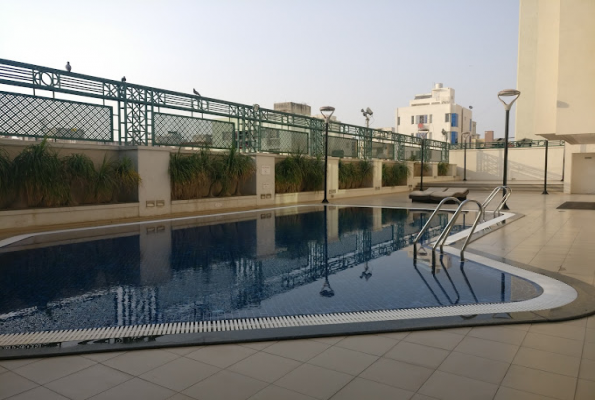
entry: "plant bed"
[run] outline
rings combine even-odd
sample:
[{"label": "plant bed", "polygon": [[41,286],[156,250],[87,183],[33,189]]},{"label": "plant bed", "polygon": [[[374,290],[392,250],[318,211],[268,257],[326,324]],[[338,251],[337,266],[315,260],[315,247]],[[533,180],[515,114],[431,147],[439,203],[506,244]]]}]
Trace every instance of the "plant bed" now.
[{"label": "plant bed", "polygon": [[171,185],[171,200],[184,200],[219,197],[242,196],[245,182],[254,175],[256,168],[254,161],[251,157],[239,153],[233,146],[226,154],[214,154],[206,149],[202,149],[197,153],[189,154],[177,153],[171,154],[170,159],[169,170]]},{"label": "plant bed", "polygon": [[288,156],[288,157],[275,164],[275,194],[321,191],[323,189],[324,175],[324,166],[320,158],[310,158],[300,154]]},{"label": "plant bed", "polygon": [[137,189],[142,179],[134,168],[130,158],[110,159],[105,155],[101,164],[97,168],[86,154],[73,154],[62,158],[44,138],[42,141],[29,146],[24,149],[11,160],[4,151],[0,152],[0,209],[10,209],[56,207],[99,204],[136,201],[138,196]]},{"label": "plant bed", "polygon": [[410,174],[407,164],[403,162],[391,163],[393,164],[385,163],[382,166],[382,186],[385,187],[402,186],[407,184],[407,179]]},{"label": "plant bed", "polygon": [[362,160],[355,162],[344,162],[339,159],[339,189],[352,189],[372,187],[373,168],[373,162],[366,160]]}]

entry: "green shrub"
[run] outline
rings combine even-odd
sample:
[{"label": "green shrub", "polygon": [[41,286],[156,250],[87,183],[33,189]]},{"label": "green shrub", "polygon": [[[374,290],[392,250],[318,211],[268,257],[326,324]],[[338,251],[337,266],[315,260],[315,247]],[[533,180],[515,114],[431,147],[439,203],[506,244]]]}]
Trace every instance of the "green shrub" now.
[{"label": "green shrub", "polygon": [[12,164],[12,176],[16,191],[23,199],[29,207],[35,207],[39,206],[46,207],[65,205],[70,201],[70,186],[68,182],[68,178],[62,163],[58,155],[50,147],[45,138],[39,143],[29,146],[16,156]]},{"label": "green shrub", "polygon": [[93,193],[95,202],[100,203],[104,203],[111,202],[113,199],[115,191],[118,185],[115,176],[115,163],[108,159],[106,154],[96,173],[94,184],[94,189]]},{"label": "green shrub", "polygon": [[322,189],[324,178],[324,166],[320,158],[311,158],[307,157],[302,154],[295,154],[289,156],[275,165],[275,189],[276,193],[291,193],[307,191],[316,191]]},{"label": "green shrub", "polygon": [[438,175],[441,176],[445,176],[448,174],[449,168],[449,163],[443,162],[439,162],[438,165]]},{"label": "green shrub", "polygon": [[113,164],[113,168],[118,194],[123,195],[129,194],[141,184],[142,180],[138,172],[134,168],[132,161],[128,156],[124,156]]},{"label": "green shrub", "polygon": [[7,153],[4,149],[0,149],[0,198],[6,196],[11,187],[11,163]]},{"label": "green shrub", "polygon": [[382,164],[382,186],[386,187],[390,186],[394,186],[405,185],[407,182],[407,178],[410,174],[406,163],[400,162],[392,164]]},{"label": "green shrub", "polygon": [[339,189],[361,188],[373,175],[373,165],[371,161],[365,160],[350,163],[339,160]]},{"label": "green shrub", "polygon": [[172,200],[196,199],[206,197],[241,195],[241,185],[254,174],[256,167],[252,158],[237,152],[236,148],[231,148],[228,153],[221,155],[211,154],[207,149],[203,149],[191,155],[185,155],[180,152],[171,154],[170,158],[169,171],[171,183],[171,196]]},{"label": "green shrub", "polygon": [[22,202],[29,207],[45,207],[60,206],[84,203],[104,203],[116,200],[120,194],[129,195],[141,182],[141,177],[134,168],[132,161],[128,156],[116,161],[111,161],[106,155],[96,171],[92,160],[84,154],[74,154],[61,158],[51,147],[46,138],[42,141],[27,147],[10,163],[5,151],[0,151],[0,206],[10,206],[14,201],[12,195],[18,195],[21,200],[15,204]]},{"label": "green shrub", "polygon": [[238,153],[235,147],[232,147],[229,151],[223,158],[218,166],[222,167],[221,176],[221,182],[222,188],[220,194],[224,196],[237,195],[241,195],[240,190],[241,184],[245,182],[248,178],[254,174],[256,168],[254,161],[251,157]]},{"label": "green shrub", "polygon": [[76,204],[94,200],[90,195],[96,178],[96,173],[94,165],[91,159],[87,156],[83,154],[73,154],[62,159],[63,165],[67,178],[70,183],[72,196],[71,201]]}]

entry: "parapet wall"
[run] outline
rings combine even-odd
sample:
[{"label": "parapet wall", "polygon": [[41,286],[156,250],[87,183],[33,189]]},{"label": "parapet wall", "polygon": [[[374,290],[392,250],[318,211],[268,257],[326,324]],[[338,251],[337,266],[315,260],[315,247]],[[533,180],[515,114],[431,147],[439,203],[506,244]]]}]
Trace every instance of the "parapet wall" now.
[{"label": "parapet wall", "polygon": [[[508,180],[525,181],[539,181],[544,179],[545,147],[510,147],[508,153]],[[468,180],[483,181],[501,181],[504,162],[504,148],[491,149],[466,149],[466,175]],[[548,151],[548,180],[561,180],[563,175],[564,159],[564,146],[551,146]],[[457,176],[463,176],[465,162],[464,150],[451,150],[449,156],[450,164],[457,164]]]}]

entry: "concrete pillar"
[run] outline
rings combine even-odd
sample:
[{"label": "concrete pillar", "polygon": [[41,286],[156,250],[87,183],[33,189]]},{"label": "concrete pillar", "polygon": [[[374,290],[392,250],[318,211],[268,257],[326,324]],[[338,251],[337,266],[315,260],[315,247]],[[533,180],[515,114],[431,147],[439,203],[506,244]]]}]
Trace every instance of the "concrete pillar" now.
[{"label": "concrete pillar", "polygon": [[376,190],[380,190],[382,186],[382,160],[373,160],[373,167],[374,165],[373,174],[373,186]]},{"label": "concrete pillar", "polygon": [[169,172],[170,150],[156,147],[134,146],[130,150],[126,150],[122,153],[131,158],[142,180],[138,190],[139,212],[140,217],[151,216],[167,214],[171,213],[171,193]]},{"label": "concrete pillar", "polygon": [[435,178],[438,176],[438,163],[432,163],[430,164],[431,170],[431,176]]},{"label": "concrete pillar", "polygon": [[267,154],[258,154],[255,156],[256,168],[256,186],[257,206],[266,206],[275,204],[275,155]]},{"label": "concrete pillar", "polygon": [[339,158],[332,158],[328,157],[327,184],[327,198],[334,198],[336,193],[339,188]]},{"label": "concrete pillar", "polygon": [[418,180],[420,179],[415,177],[415,162],[411,161],[407,161],[405,162],[409,171],[408,175],[407,180],[407,185],[409,189],[409,190],[413,190],[413,188],[417,185]]}]

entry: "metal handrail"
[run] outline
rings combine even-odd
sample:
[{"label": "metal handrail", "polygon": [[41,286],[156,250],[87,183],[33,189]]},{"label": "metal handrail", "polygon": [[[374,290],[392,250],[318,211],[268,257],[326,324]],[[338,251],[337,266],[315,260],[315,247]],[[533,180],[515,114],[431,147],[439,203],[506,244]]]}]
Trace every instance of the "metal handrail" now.
[{"label": "metal handrail", "polygon": [[464,260],[464,251],[468,244],[472,235],[474,232],[479,221],[484,214],[484,210],[482,206],[478,201],[469,199],[462,202],[457,209],[453,215],[445,228],[437,240],[432,248],[432,264],[435,265],[435,251],[437,246],[440,245],[440,251],[442,255],[444,243],[450,232],[453,226],[456,219],[461,212],[465,204],[470,202],[474,203],[478,206],[479,210],[478,214],[475,220],[464,244],[461,250],[460,257],[461,260]]},{"label": "metal handrail", "polygon": [[507,186],[497,186],[491,193],[484,201],[481,205],[483,210],[484,214],[487,209],[487,207],[495,197],[501,190],[504,192],[502,199],[494,211],[494,213],[499,212],[502,208],[512,193],[512,190]]},{"label": "metal handrail", "polygon": [[469,202],[474,203],[478,206],[479,211],[462,247],[460,253],[460,259],[464,262],[464,252],[469,243],[472,236],[479,222],[482,218],[485,222],[485,216],[486,208],[495,197],[498,192],[501,190],[505,193],[494,211],[495,214],[500,211],[512,193],[512,190],[507,186],[497,186],[490,194],[482,204],[475,200],[468,199],[462,202],[458,199],[454,197],[447,197],[440,202],[426,223],[413,242],[414,258],[414,262],[417,258],[417,243],[428,228],[430,223],[439,210],[441,209],[442,205],[448,201],[454,201],[460,204],[432,247],[432,267],[434,268],[436,264],[435,252],[437,247],[440,246],[440,253],[443,254],[443,250],[444,244],[453,227],[457,217],[462,211],[465,204]]},{"label": "metal handrail", "polygon": [[460,207],[461,201],[455,197],[446,197],[439,203],[434,211],[431,215],[426,223],[413,241],[414,259],[415,261],[417,258],[417,243],[428,228],[430,223],[439,210],[441,209],[442,205],[448,201],[454,201],[459,204],[459,209]]}]

